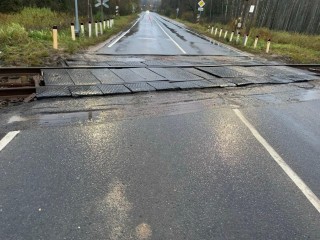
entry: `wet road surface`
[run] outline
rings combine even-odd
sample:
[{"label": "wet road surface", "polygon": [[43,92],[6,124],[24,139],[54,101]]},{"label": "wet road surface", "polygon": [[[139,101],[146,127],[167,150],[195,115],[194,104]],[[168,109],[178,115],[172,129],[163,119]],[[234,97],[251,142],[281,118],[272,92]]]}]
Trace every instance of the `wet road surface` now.
[{"label": "wet road surface", "polygon": [[[143,94],[132,96],[108,98],[86,98],[77,101],[71,100],[42,101],[13,109],[10,113],[3,111],[1,115],[1,133],[22,130],[0,152],[0,236],[4,239],[320,239],[320,216],[317,202],[313,203],[307,198],[293,177],[280,167],[271,151],[260,143],[258,138],[239,116],[239,112],[270,145],[283,160],[304,182],[316,196],[320,196],[320,161],[319,82],[288,85],[281,88],[274,86],[254,87],[241,90],[191,91],[176,93]],[[12,113],[20,115],[13,118]]]},{"label": "wet road surface", "polygon": [[216,55],[239,56],[245,56],[245,54],[239,52],[225,47],[212,44],[209,40],[204,37],[186,29],[183,25],[163,17],[155,13],[142,13],[138,20],[131,29],[117,37],[112,41],[96,52],[102,54],[115,54],[119,55],[128,54],[136,55],[140,54],[167,55]]}]

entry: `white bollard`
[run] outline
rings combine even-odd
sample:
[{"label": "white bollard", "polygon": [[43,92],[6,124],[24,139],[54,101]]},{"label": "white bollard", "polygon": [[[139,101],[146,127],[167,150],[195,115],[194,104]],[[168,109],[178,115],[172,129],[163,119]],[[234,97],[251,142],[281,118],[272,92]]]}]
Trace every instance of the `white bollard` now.
[{"label": "white bollard", "polygon": [[239,42],[241,33],[239,32],[236,39],[236,43],[238,44]]},{"label": "white bollard", "polygon": [[226,29],[224,36],[224,39],[226,39],[228,32]]},{"label": "white bollard", "polygon": [[114,24],[114,19],[112,17],[111,22],[111,28],[113,28]]},{"label": "white bollard", "polygon": [[232,42],[234,34],[234,32],[233,30],[230,36],[230,40],[228,41]]},{"label": "white bollard", "polygon": [[92,25],[90,21],[89,21],[88,26],[88,30],[89,36],[91,39],[92,35]]},{"label": "white bollard", "polygon": [[110,26],[110,21],[111,20],[107,19],[107,27],[109,30]]},{"label": "white bollard", "polygon": [[213,34],[214,28],[213,26],[211,29],[211,36]]},{"label": "white bollard", "polygon": [[270,38],[267,43],[266,53],[269,53],[270,50],[271,40]]},{"label": "white bollard", "polygon": [[256,36],[254,44],[254,49],[258,48],[257,47],[258,42],[259,38],[259,36]]},{"label": "white bollard", "polygon": [[52,29],[53,33],[53,47],[54,49],[58,49],[58,35],[57,26],[53,26],[53,31]]},{"label": "white bollard", "polygon": [[74,23],[71,23],[71,34],[72,40],[76,41],[74,40],[76,40],[75,33],[75,28]]},{"label": "white bollard", "polygon": [[244,38],[244,46],[247,46],[248,38],[249,37],[247,33]]},{"label": "white bollard", "polygon": [[221,27],[219,34],[219,38],[221,38],[223,29]]},{"label": "white bollard", "polygon": [[98,23],[99,22],[95,21],[95,32],[97,38],[98,36]]},{"label": "white bollard", "polygon": [[104,18],[103,24],[103,28],[105,31],[106,27],[106,20]]},{"label": "white bollard", "polygon": [[81,33],[83,37],[85,33],[84,27],[84,24],[82,22],[81,24]]},{"label": "white bollard", "polygon": [[215,29],[215,35],[214,33],[215,37],[217,34],[218,28]]},{"label": "white bollard", "polygon": [[100,28],[100,34],[103,35],[103,30],[102,21],[99,22]]}]

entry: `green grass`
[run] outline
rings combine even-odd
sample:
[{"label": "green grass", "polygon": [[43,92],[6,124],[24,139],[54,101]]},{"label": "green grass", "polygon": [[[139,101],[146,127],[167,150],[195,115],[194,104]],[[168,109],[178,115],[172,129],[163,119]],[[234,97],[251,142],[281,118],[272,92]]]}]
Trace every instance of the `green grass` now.
[{"label": "green grass", "polygon": [[[230,45],[239,49],[245,51],[270,59],[274,59],[289,63],[320,64],[320,35],[310,35],[295,33],[280,31],[275,31],[265,28],[252,28],[250,36],[247,46],[245,47],[241,44],[235,44],[236,35],[231,43],[229,42],[230,34],[232,30],[229,25],[215,24],[213,29],[218,28],[218,32],[217,36],[211,35],[210,30],[208,33],[208,25],[191,23],[187,21],[179,20],[177,21],[184,23],[188,27],[199,33],[203,34],[223,43]],[[271,39],[271,46],[269,54],[265,54],[267,41],[269,39]],[[256,49],[253,48],[254,38],[258,35],[259,37],[259,41]],[[224,29],[221,39],[218,37],[220,28]],[[225,30],[228,30],[228,35],[227,40],[223,38]]]},{"label": "green grass", "polygon": [[[115,24],[113,28],[105,31],[103,35],[96,37],[81,36],[74,41],[71,39],[70,24],[73,17],[62,13],[57,13],[47,9],[28,8],[17,14],[11,15],[0,14],[0,65],[11,66],[36,66],[55,65],[59,59],[71,54],[78,52],[106,40],[111,36],[119,32],[128,26],[138,16],[132,15],[115,18]],[[52,47],[52,25],[58,25],[58,39],[59,49],[55,51]],[[93,34],[95,32],[93,27]]]}]

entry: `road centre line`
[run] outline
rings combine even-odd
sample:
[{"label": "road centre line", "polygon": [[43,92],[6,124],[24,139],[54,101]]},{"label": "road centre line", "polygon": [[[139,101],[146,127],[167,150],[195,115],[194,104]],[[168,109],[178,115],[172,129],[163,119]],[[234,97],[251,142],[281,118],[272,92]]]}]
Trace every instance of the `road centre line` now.
[{"label": "road centre line", "polygon": [[320,214],[320,200],[304,182],[290,167],[283,159],[274,149],[260,134],[255,128],[245,117],[241,112],[239,109],[233,109],[233,110],[237,116],[246,126],[251,132],[253,135],[268,152],[271,156],[289,177],[301,191],[309,201],[316,209]]},{"label": "road centre line", "polygon": [[180,45],[175,41],[174,40],[160,25],[158,22],[159,21],[154,18],[154,20],[160,28],[169,38],[179,49],[181,51],[185,54],[188,54],[182,49],[184,48],[180,47]]},{"label": "road centre line", "polygon": [[122,34],[120,35],[122,36],[120,36],[112,43],[107,47],[110,48],[115,44],[128,33],[129,33],[132,28],[140,21],[140,17],[138,20],[137,18],[137,21],[133,24],[131,28]]},{"label": "road centre line", "polygon": [[19,131],[13,131],[8,133],[1,139],[0,144],[0,153],[16,136],[21,132]]}]

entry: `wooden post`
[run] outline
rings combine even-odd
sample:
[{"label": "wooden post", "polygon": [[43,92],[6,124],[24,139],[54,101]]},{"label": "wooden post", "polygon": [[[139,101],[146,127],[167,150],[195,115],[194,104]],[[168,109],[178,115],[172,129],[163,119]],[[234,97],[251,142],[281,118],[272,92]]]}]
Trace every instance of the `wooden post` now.
[{"label": "wooden post", "polygon": [[248,39],[249,35],[247,33],[244,38],[244,46],[247,46]]},{"label": "wooden post", "polygon": [[71,23],[71,34],[72,40],[76,41],[74,40],[76,40],[75,33],[75,28],[74,23]]},{"label": "wooden post", "polygon": [[92,25],[90,20],[88,24],[88,30],[89,36],[91,39],[92,35]]},{"label": "wooden post", "polygon": [[239,42],[241,33],[239,32],[236,39],[236,43],[238,44]]},{"label": "wooden post", "polygon": [[97,38],[98,36],[98,23],[99,22],[95,21],[95,32]]},{"label": "wooden post", "polygon": [[54,49],[58,49],[58,35],[57,26],[53,26],[53,30],[52,28],[53,34],[53,47]]},{"label": "wooden post", "polygon": [[230,36],[230,42],[232,42],[234,34],[234,32],[233,30]]},{"label": "wooden post", "polygon": [[226,29],[224,36],[224,39],[226,39],[228,32]]},{"label": "wooden post", "polygon": [[217,34],[218,28],[215,28],[215,35],[214,33],[215,37]]},{"label": "wooden post", "polygon": [[270,50],[271,40],[270,38],[267,43],[266,53],[269,53]]},{"label": "wooden post", "polygon": [[219,34],[219,38],[221,38],[222,33],[223,29],[221,27]]},{"label": "wooden post", "polygon": [[259,38],[259,36],[256,36],[254,44],[254,49],[258,48],[257,47],[258,42]]},{"label": "wooden post", "polygon": [[102,21],[99,22],[100,28],[100,34],[103,35],[103,30]]},{"label": "wooden post", "polygon": [[81,24],[81,33],[83,37],[85,33],[84,27],[84,24],[82,22]]}]

